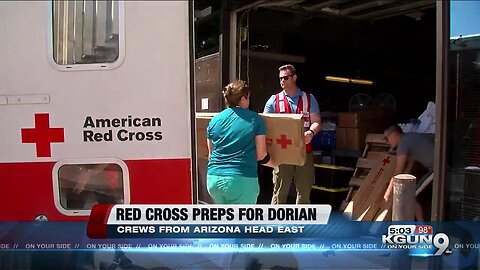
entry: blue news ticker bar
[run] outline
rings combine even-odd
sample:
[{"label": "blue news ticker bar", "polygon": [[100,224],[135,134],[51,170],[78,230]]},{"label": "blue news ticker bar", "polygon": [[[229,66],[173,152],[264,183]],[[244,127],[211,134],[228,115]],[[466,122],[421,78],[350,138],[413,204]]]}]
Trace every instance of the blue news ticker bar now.
[{"label": "blue news ticker bar", "polygon": [[[389,256],[400,253],[420,257],[430,256],[439,249],[437,247],[421,244],[427,248],[413,249],[411,245],[407,245],[407,249],[401,250],[394,248],[390,245],[382,242],[382,238],[387,237],[387,241],[397,242],[396,235],[405,236],[404,231],[412,225],[430,225],[434,228],[432,234],[422,234],[431,237],[441,232],[449,237],[448,249],[439,258],[453,270],[478,264],[478,257],[480,244],[480,226],[475,222],[451,222],[422,224],[418,223],[395,223],[396,227],[391,227],[392,232],[388,232],[391,223],[353,222],[344,220],[332,219],[328,225],[305,225],[304,235],[300,237],[293,235],[271,235],[267,237],[257,238],[251,236],[247,237],[245,233],[216,235],[217,237],[208,237],[204,234],[193,237],[189,234],[185,234],[183,238],[164,238],[169,235],[149,238],[139,235],[135,238],[90,239],[85,235],[87,223],[49,222],[22,222],[0,223],[0,257],[7,258],[24,253],[41,257],[51,251],[60,252],[79,251],[78,256],[84,256],[82,252],[92,251],[96,254],[104,252],[127,253],[133,259],[133,254],[153,254],[151,256],[164,256],[161,254],[180,254],[177,256],[190,256],[194,254],[214,253],[226,255],[230,253],[269,254],[281,254],[290,253],[301,258],[307,258],[303,265],[307,268],[316,266],[313,262],[319,256],[328,263],[332,261],[340,265],[351,260],[357,253],[362,259],[369,255],[369,261],[377,264],[384,268],[388,266]],[[140,263],[146,260],[143,255],[138,255],[134,261]],[[374,269],[374,267],[357,265],[363,269]],[[313,260],[312,264],[308,264],[309,258]]]}]

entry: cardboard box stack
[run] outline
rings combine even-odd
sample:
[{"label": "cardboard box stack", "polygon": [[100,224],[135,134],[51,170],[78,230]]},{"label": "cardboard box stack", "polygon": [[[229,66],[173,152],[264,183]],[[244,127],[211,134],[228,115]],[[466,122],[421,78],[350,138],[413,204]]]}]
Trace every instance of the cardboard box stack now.
[{"label": "cardboard box stack", "polygon": [[394,111],[388,108],[374,108],[357,112],[338,112],[338,121],[336,133],[336,148],[340,149],[363,150],[365,146],[365,140],[368,133],[383,133],[384,129],[388,127],[392,122],[393,124]]}]

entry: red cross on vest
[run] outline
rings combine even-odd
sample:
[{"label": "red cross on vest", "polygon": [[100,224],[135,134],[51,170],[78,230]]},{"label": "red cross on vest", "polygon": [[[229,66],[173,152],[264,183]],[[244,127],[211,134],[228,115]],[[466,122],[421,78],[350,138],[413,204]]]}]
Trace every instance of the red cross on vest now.
[{"label": "red cross on vest", "polygon": [[[311,124],[310,117],[310,103],[311,98],[310,94],[303,92],[302,97],[299,97],[297,108],[295,113],[299,114],[303,114],[304,126],[305,131],[309,130]],[[285,94],[283,91],[275,95],[275,113],[291,113],[293,111]],[[308,153],[312,151],[311,143],[306,145],[306,152]]]},{"label": "red cross on vest", "polygon": [[35,128],[22,128],[21,131],[22,143],[36,143],[36,151],[37,157],[51,157],[51,149],[50,144],[53,143],[64,142],[64,128],[50,128],[49,121],[49,114],[35,114]]}]

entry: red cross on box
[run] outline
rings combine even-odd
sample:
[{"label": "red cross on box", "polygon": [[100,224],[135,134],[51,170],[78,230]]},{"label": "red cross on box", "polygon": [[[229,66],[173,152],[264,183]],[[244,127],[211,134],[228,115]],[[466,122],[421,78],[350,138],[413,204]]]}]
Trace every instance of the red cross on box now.
[{"label": "red cross on box", "polygon": [[51,157],[51,149],[50,144],[53,143],[64,142],[64,128],[50,128],[49,121],[49,114],[46,113],[42,114],[35,114],[35,128],[22,128],[21,131],[22,143],[36,143],[36,151],[37,157]]},{"label": "red cross on box", "polygon": [[286,149],[288,145],[292,144],[292,140],[291,139],[287,139],[287,136],[284,134],[282,134],[279,139],[276,140],[277,144],[280,144],[282,149]]},{"label": "red cross on box", "polygon": [[387,158],[383,160],[383,166],[384,166],[389,163],[390,163],[390,157],[387,157]]}]

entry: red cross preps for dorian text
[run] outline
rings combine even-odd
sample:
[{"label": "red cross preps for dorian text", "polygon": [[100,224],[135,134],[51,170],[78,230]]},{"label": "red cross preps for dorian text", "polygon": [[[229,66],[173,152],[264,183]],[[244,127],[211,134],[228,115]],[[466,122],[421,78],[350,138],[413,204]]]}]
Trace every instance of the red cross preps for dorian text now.
[{"label": "red cross preps for dorian text", "polygon": [[35,128],[22,128],[21,131],[22,143],[36,143],[36,151],[37,157],[51,157],[51,149],[50,144],[53,143],[64,142],[64,128],[50,128],[49,119],[49,113],[43,113],[41,114],[35,114]]},{"label": "red cross preps for dorian text", "polygon": [[282,149],[286,149],[288,145],[292,144],[292,140],[291,139],[287,139],[287,136],[284,134],[282,134],[279,139],[276,140],[277,144],[280,144]]}]

